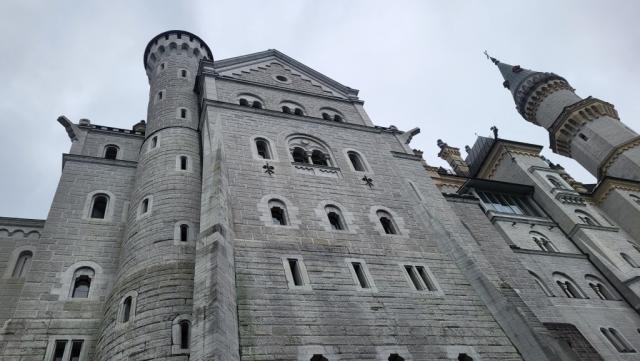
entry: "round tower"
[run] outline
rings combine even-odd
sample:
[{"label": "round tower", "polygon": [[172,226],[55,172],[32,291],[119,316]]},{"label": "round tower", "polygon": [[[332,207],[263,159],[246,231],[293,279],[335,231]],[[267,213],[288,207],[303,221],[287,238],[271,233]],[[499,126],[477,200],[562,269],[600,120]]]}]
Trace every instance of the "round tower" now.
[{"label": "round tower", "polygon": [[135,183],[131,196],[126,229],[121,246],[119,270],[110,297],[107,301],[104,318],[96,351],[96,360],[127,360],[135,354],[143,354],[145,359],[182,360],[189,351],[181,342],[179,334],[184,323],[189,321],[192,310],[193,278],[195,239],[198,233],[201,189],[201,174],[198,99],[194,86],[199,63],[202,58],[213,59],[209,47],[196,35],[183,31],[166,31],[154,37],[146,47],[143,60],[150,87],[145,139],[140,151]]},{"label": "round tower", "polygon": [[534,71],[500,62],[494,58],[490,58],[499,69],[504,79],[503,85],[512,93],[518,111],[526,120],[543,127],[549,131],[551,149],[556,153],[573,158],[599,179],[608,175],[623,178],[640,180],[640,136],[621,122],[613,105],[604,101],[591,97],[584,99],[575,94],[574,90],[565,79],[553,73]]}]

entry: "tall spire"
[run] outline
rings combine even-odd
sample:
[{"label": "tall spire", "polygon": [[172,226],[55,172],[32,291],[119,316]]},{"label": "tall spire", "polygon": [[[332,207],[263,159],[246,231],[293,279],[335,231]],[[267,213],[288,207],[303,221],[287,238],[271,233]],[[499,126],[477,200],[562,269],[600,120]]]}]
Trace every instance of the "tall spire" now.
[{"label": "tall spire", "polygon": [[490,57],[485,50],[485,55],[497,66],[504,80],[503,86],[510,91],[514,99],[518,112],[527,120],[535,122],[531,115],[527,111],[527,104],[531,96],[535,96],[534,92],[539,86],[552,81],[559,81],[565,84],[569,89],[570,86],[566,80],[556,74],[548,72],[539,72],[523,68],[519,65],[513,65],[501,62],[494,57]]}]

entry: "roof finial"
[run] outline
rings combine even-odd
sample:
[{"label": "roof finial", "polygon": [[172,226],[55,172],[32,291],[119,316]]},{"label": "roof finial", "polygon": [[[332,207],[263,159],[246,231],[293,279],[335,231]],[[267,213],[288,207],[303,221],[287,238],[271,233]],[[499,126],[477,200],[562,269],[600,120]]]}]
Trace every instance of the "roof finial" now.
[{"label": "roof finial", "polygon": [[493,133],[495,139],[498,139],[498,129],[494,124],[490,129]]},{"label": "roof finial", "polygon": [[485,50],[484,53],[487,58],[488,59],[493,62],[493,63],[497,65],[499,62],[496,58],[492,57],[488,54],[487,50]]}]

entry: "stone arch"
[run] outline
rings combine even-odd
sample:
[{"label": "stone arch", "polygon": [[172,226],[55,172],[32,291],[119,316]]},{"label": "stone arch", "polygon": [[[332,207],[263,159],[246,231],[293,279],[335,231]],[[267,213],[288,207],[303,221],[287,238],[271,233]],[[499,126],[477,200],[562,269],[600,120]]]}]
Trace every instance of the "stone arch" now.
[{"label": "stone arch", "polygon": [[[378,231],[379,234],[385,236],[400,237],[407,238],[409,234],[408,230],[406,229],[404,220],[394,211],[384,206],[380,205],[375,205],[370,207],[369,216],[370,221],[374,224],[374,228]],[[390,215],[392,219],[393,223],[397,229],[397,234],[388,234],[383,227],[380,220],[379,212],[384,212]]]},{"label": "stone arch", "polygon": [[31,252],[32,256],[32,261],[36,254],[36,247],[31,245],[21,246],[17,247],[12,251],[6,264],[7,266],[4,273],[3,278],[8,279],[6,278],[11,278],[17,262],[19,257],[24,252]]},{"label": "stone arch", "polygon": [[[365,173],[370,174],[375,174],[372,169],[366,158],[362,152],[352,148],[343,148],[343,153],[348,163],[351,170],[355,172]],[[357,170],[352,159],[351,153],[355,153],[361,162],[364,169],[362,170]]]},{"label": "stone arch", "polygon": [[331,200],[322,200],[314,210],[314,212],[319,220],[322,228],[326,231],[330,232],[335,230],[328,220],[327,211],[327,207],[334,207],[339,210],[341,216],[345,226],[345,228],[339,232],[355,233],[359,228],[356,223],[356,220],[353,212],[348,211],[341,203]]},{"label": "stone arch", "polygon": [[107,284],[107,280],[105,279],[102,267],[98,263],[91,261],[79,261],[68,267],[65,271],[58,274],[59,282],[59,287],[52,288],[51,294],[59,296],[59,300],[71,299],[72,284],[76,270],[83,268],[91,268],[94,272],[94,277],[92,281],[88,297],[83,300],[96,300],[104,295]]},{"label": "stone arch", "polygon": [[[297,229],[301,225],[301,221],[298,217],[298,207],[295,207],[291,201],[282,195],[276,194],[267,194],[261,198],[257,206],[260,220],[263,221],[266,226],[275,227],[284,227]],[[286,208],[287,225],[277,225],[273,224],[270,203],[274,201],[282,202]]]},{"label": "stone arch", "polygon": [[[115,206],[116,202],[116,198],[114,194],[107,190],[96,190],[87,194],[84,207],[83,209],[82,218],[94,222],[111,222],[113,219]],[[108,197],[108,201],[106,210],[103,218],[91,218],[91,209],[93,202],[94,198],[100,194],[104,194]]]},{"label": "stone arch", "polygon": [[316,154],[322,154],[328,166],[335,166],[335,158],[330,148],[327,143],[317,137],[301,133],[294,133],[286,137],[286,142],[290,161],[295,163],[294,153],[297,149],[301,149],[305,151],[308,158],[308,163],[313,163],[313,156]]},{"label": "stone arch", "polygon": [[[252,158],[257,160],[264,161],[271,161],[276,162],[278,161],[278,157],[274,142],[268,137],[261,135],[254,135],[250,137],[250,149],[252,156]],[[270,154],[270,158],[263,158],[258,154],[257,143],[258,140],[266,141]]]}]

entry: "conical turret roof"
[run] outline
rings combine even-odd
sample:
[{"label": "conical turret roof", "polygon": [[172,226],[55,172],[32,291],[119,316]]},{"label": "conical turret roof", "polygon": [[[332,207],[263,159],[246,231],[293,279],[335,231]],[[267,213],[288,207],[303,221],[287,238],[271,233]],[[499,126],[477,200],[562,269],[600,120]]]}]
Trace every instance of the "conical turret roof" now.
[{"label": "conical turret roof", "polygon": [[490,59],[498,68],[504,80],[503,84],[505,88],[509,89],[515,101],[518,112],[527,120],[533,121],[533,119],[527,119],[525,112],[525,106],[529,98],[538,86],[551,80],[560,80],[568,84],[565,79],[556,74],[548,72],[541,72],[523,68],[518,65],[513,65],[501,62],[492,57]]}]

